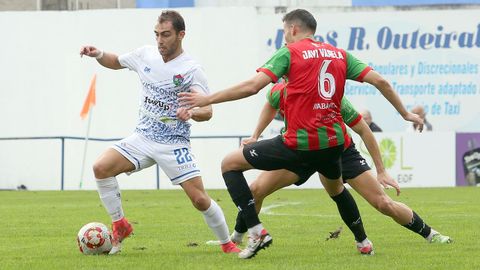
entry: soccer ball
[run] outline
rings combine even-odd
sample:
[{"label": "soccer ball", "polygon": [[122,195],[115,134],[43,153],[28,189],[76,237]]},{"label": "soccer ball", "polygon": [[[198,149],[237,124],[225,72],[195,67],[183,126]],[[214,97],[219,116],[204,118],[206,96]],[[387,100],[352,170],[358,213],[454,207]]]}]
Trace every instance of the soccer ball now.
[{"label": "soccer ball", "polygon": [[110,232],[107,226],[101,223],[97,222],[92,222],[83,226],[78,233],[77,238],[78,247],[83,254],[87,255],[91,255],[106,254],[112,249],[111,236]]}]

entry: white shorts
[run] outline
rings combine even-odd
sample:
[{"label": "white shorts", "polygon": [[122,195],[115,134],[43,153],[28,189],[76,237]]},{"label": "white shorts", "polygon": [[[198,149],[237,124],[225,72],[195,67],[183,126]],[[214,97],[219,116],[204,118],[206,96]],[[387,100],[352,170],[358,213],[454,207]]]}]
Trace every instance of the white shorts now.
[{"label": "white shorts", "polygon": [[200,170],[197,164],[194,156],[191,152],[191,148],[189,144],[174,144],[174,145],[158,143],[146,138],[140,134],[134,133],[134,134],[114,144],[112,148],[116,150],[131,162],[134,164],[136,169],[128,174],[138,171],[151,166],[157,163],[170,179],[173,184],[177,185],[192,178],[200,175]]}]

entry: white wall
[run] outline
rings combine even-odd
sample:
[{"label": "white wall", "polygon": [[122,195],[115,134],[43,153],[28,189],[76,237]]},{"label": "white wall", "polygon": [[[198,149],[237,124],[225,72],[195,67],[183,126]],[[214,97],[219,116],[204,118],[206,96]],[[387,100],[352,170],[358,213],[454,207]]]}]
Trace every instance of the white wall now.
[{"label": "white wall", "polygon": [[[113,71],[102,68],[92,59],[80,58],[78,53],[81,45],[92,44],[110,52],[123,53],[146,44],[155,44],[153,29],[159,10],[111,10],[105,11],[55,12],[0,12],[0,31],[3,35],[0,49],[1,98],[0,103],[2,110],[9,113],[0,115],[2,126],[2,136],[29,136],[66,135],[83,136],[86,122],[80,120],[78,116],[92,76],[97,73],[97,105],[94,112],[91,135],[99,137],[122,137],[128,135],[135,126],[137,114],[137,101],[139,84],[135,73],[126,70]],[[191,9],[181,10],[187,22],[187,37],[183,47],[202,63],[210,80],[210,87],[215,90],[253,75],[257,66],[265,59],[260,52],[265,49],[260,45],[261,39],[251,35],[249,29],[255,28],[255,22],[246,20],[240,25],[232,23],[232,28],[219,29],[218,25],[228,22],[243,21],[243,17],[254,17],[255,10],[247,8],[243,8],[235,12],[231,9],[207,9],[203,11]],[[215,117],[212,122],[196,125],[195,130],[196,134],[238,134],[250,132],[252,124],[241,124],[233,130],[229,123],[234,112],[243,111],[246,119],[255,119],[258,113],[259,104],[263,101],[263,95],[250,99],[229,104],[216,106]],[[210,129],[212,125],[217,126],[215,130]]]},{"label": "white wall", "polygon": [[[126,70],[113,71],[102,68],[93,59],[79,58],[80,45],[91,44],[110,52],[123,53],[145,44],[154,44],[153,26],[161,10],[109,10],[62,12],[0,12],[0,137],[35,136],[84,136],[87,122],[80,120],[79,113],[93,74],[97,73],[97,105],[94,109],[90,137],[116,138],[128,136],[134,128],[137,116],[138,82],[136,75]],[[438,85],[446,83],[472,83],[475,89],[474,94],[440,95],[436,92],[420,95],[400,94],[406,105],[424,104],[430,107],[438,103],[441,107],[439,114],[429,113],[428,117],[437,131],[480,131],[480,91],[479,87],[480,41],[479,10],[384,12],[340,12],[314,13],[318,20],[317,35],[330,38],[339,47],[347,48],[353,44],[352,31],[365,31],[363,47],[357,45],[350,51],[360,59],[375,65],[404,65],[417,68],[422,61],[438,64],[472,65],[474,70],[468,74],[402,75],[385,74],[387,78],[399,84],[421,85],[427,83]],[[184,48],[204,65],[212,91],[216,91],[253,76],[256,68],[263,64],[276,49],[276,38],[281,45],[281,14],[258,14],[254,8],[237,8],[210,8],[178,9],[186,19],[187,31]],[[59,143],[40,141],[22,142],[0,141],[2,148],[0,152],[0,188],[8,188],[24,182],[37,189],[50,189],[59,187],[50,183],[59,175]],[[194,124],[192,135],[248,135],[253,129],[264,99],[264,92],[244,100],[214,106],[214,118],[208,122]],[[388,27],[395,33],[411,33],[418,30],[421,34],[437,35],[443,42],[447,33],[457,33],[457,39],[447,48],[406,48],[380,48],[378,35],[383,27]],[[369,108],[376,122],[386,131],[398,132],[404,130],[405,124],[392,107],[377,92],[373,95],[351,91],[348,96],[358,109]],[[237,146],[237,140],[204,143],[193,141],[194,147],[204,169],[208,187],[217,187],[220,175],[218,168],[221,158],[229,151]],[[76,188],[80,171],[82,142],[67,142],[65,186],[68,190]],[[155,173],[144,172],[144,176],[132,176],[124,185],[129,188],[152,188],[149,178]],[[91,143],[88,150],[87,168],[110,143]],[[446,114],[446,102],[457,105],[458,112]],[[465,40],[471,39],[471,46],[462,46],[459,42],[461,32]],[[439,25],[443,27],[442,31],[436,30]],[[87,188],[94,187],[86,183]]]}]

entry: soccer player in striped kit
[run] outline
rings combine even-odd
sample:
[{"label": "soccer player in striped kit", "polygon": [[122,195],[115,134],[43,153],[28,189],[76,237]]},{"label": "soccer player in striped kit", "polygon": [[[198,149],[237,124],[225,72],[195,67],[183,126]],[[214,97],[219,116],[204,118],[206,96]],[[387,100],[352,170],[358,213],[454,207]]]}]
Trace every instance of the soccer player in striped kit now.
[{"label": "soccer player in striped kit", "polygon": [[[352,79],[370,83],[378,89],[396,109],[404,119],[422,125],[422,121],[418,116],[407,111],[403,105],[398,95],[387,81],[369,67],[362,65],[348,52],[325,43],[315,41],[313,37],[317,23],[312,14],[301,8],[288,13],[283,17],[286,46],[279,49],[258,71],[254,77],[227,89],[208,95],[197,93],[179,93],[181,103],[192,107],[209,105],[244,98],[255,94],[272,82],[276,82],[283,77],[288,81],[286,93],[284,97],[284,109],[286,129],[282,136],[254,143],[228,154],[222,162],[222,172],[228,190],[235,204],[240,211],[248,228],[249,238],[248,246],[238,254],[240,258],[249,259],[272,243],[272,237],[263,227],[255,210],[255,202],[242,171],[254,168],[262,170],[286,169],[292,171],[299,167],[306,166],[321,174],[325,180],[323,184],[330,196],[337,197],[339,204],[346,206],[355,204],[351,194],[344,188],[341,177],[340,155],[351,144],[340,111],[346,79]],[[349,207],[344,207],[345,214],[349,217],[347,223],[356,236],[357,242],[369,244],[361,226],[361,219],[354,219],[355,213],[350,213]]]},{"label": "soccer player in striped kit", "polygon": [[[341,107],[341,114],[344,121],[349,127],[361,137],[371,155],[377,172],[376,177],[365,160],[357,150],[353,142],[342,154],[342,180],[347,183],[374,207],[380,212],[392,218],[399,224],[424,238],[430,243],[439,244],[447,244],[452,242],[451,237],[443,235],[426,224],[418,214],[406,205],[393,200],[382,190],[382,186],[386,187],[390,186],[395,188],[399,196],[400,188],[397,183],[386,171],[383,164],[377,142],[370,128],[346,97],[343,97]],[[316,172],[308,168],[299,168],[294,172],[283,170],[267,171],[263,172],[249,185],[254,197],[256,209],[260,211],[263,200],[275,191],[292,184],[301,186]],[[283,96],[286,91],[285,83],[281,82],[274,85],[267,94],[267,103],[265,104],[254,132],[250,138],[244,140],[242,144],[246,145],[256,142],[264,130],[278,112],[283,116]],[[231,237],[232,241],[238,244],[242,242],[243,235],[247,230],[242,214],[238,213],[234,231]],[[373,245],[363,245],[358,241],[358,251],[363,254],[373,254]],[[342,214],[342,205],[337,205]],[[331,197],[336,202],[337,198]]]}]

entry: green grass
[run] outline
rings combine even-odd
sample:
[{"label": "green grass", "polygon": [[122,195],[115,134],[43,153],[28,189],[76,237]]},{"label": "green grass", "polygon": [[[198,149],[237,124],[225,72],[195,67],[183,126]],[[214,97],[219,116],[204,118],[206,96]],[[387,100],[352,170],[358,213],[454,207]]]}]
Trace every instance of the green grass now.
[{"label": "green grass", "polygon": [[[479,239],[480,211],[480,188],[466,187],[462,188],[444,188],[404,189],[399,199],[411,207],[430,225],[456,241],[450,245],[430,245],[417,235],[398,225],[392,220],[378,213],[354,192],[369,238],[374,242],[376,254],[372,256],[360,256],[354,247],[353,236],[342,223],[335,206],[323,190],[281,190],[265,200],[264,206],[284,204],[270,210],[277,215],[262,215],[261,219],[274,238],[274,244],[251,260],[240,260],[235,256],[221,253],[220,248],[205,245],[205,241],[215,238],[204,222],[202,215],[195,210],[181,190],[143,191],[123,191],[124,208],[135,229],[135,236],[126,240],[121,254],[114,256],[83,256],[76,246],[76,233],[83,224],[93,221],[98,221],[109,224],[109,218],[103,208],[95,191],[63,191],[24,192],[8,191],[0,192],[0,269],[250,269],[402,269],[480,269],[480,243]],[[236,210],[225,189],[207,191],[224,209],[229,227],[233,227]],[[345,228],[338,239],[325,241],[326,236],[341,225]],[[198,243],[196,247],[188,246],[191,242]]]}]

